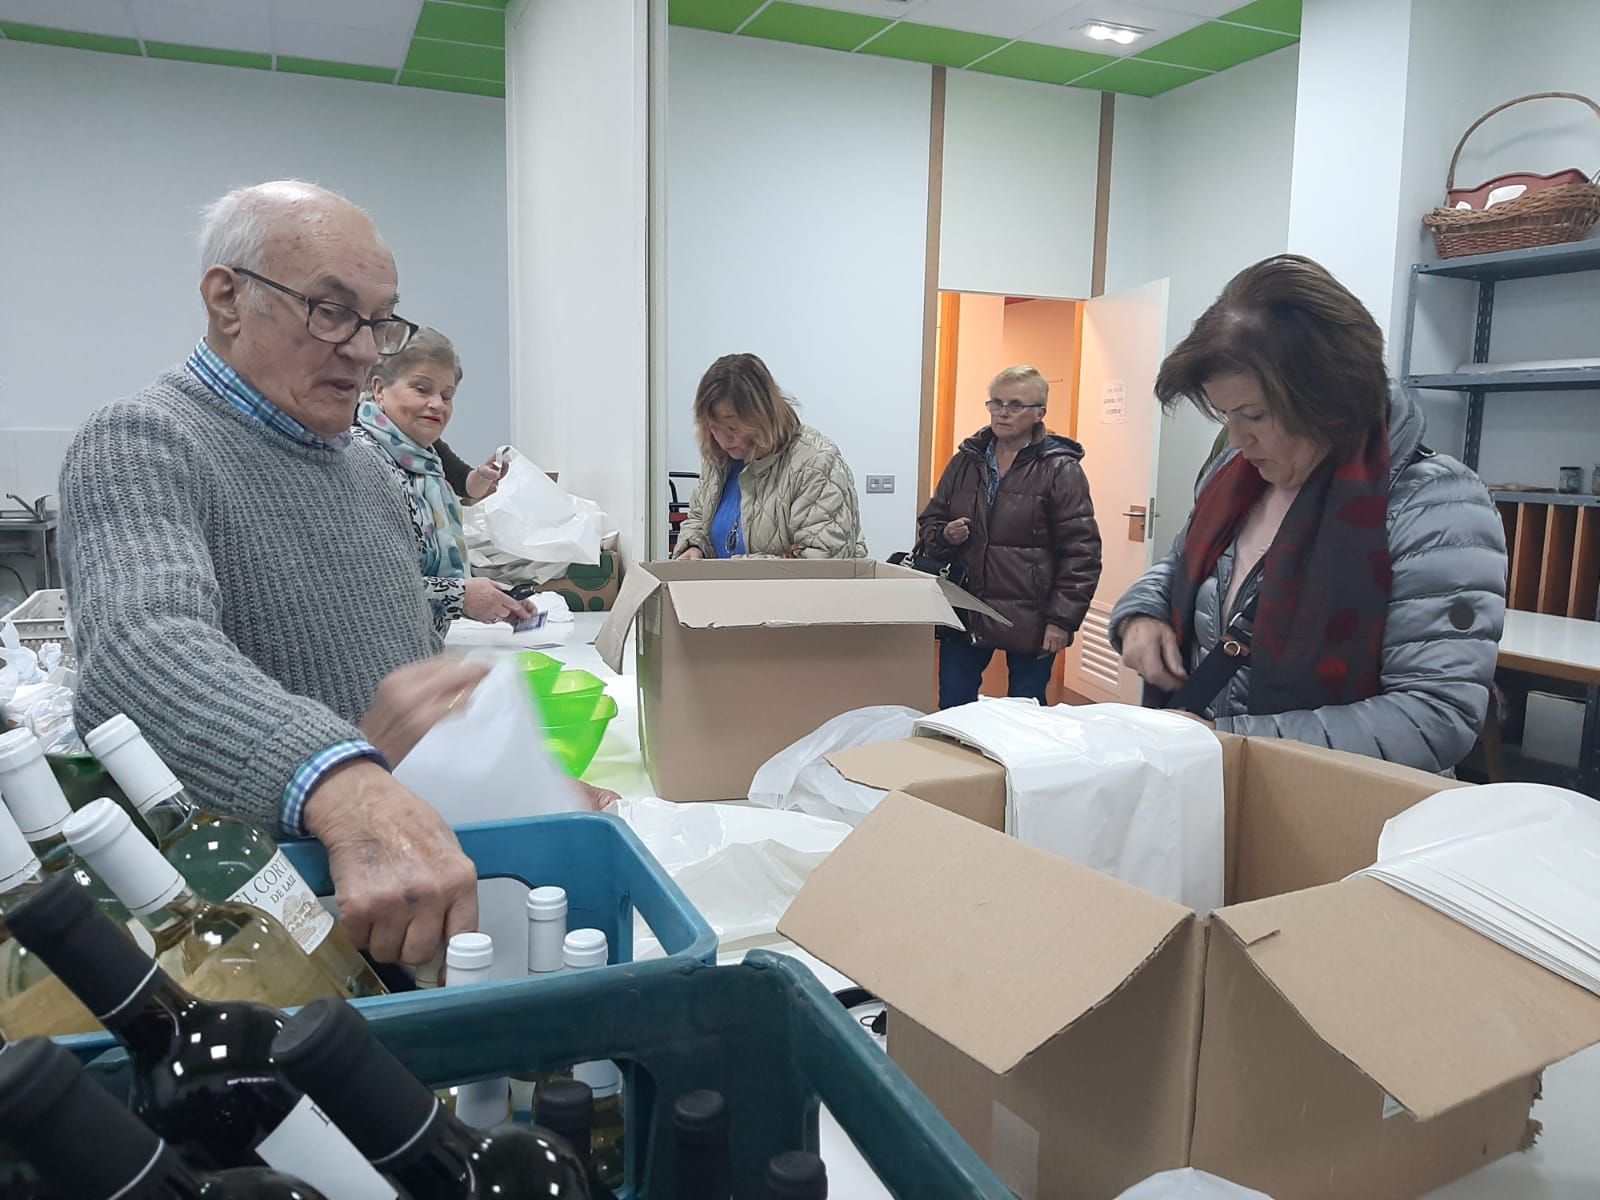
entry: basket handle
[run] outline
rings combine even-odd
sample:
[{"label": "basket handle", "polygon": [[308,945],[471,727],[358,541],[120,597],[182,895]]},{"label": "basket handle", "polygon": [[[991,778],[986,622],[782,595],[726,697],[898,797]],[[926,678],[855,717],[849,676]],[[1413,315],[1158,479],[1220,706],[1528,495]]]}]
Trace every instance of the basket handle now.
[{"label": "basket handle", "polygon": [[1446,192],[1454,189],[1456,172],[1461,154],[1470,136],[1493,116],[1511,107],[1533,100],[1552,98],[1565,98],[1586,104],[1600,119],[1600,104],[1583,95],[1569,92],[1542,92],[1527,95],[1505,102],[1493,108],[1476,120],[1461,137],[1454,150],[1447,175]]}]

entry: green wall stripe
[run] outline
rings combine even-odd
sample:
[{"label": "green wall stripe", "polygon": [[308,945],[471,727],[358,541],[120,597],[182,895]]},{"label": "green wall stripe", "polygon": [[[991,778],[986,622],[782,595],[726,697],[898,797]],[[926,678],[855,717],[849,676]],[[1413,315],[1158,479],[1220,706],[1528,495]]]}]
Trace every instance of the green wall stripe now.
[{"label": "green wall stripe", "polygon": [[147,55],[152,58],[264,70],[272,70],[272,56],[268,54],[219,49],[178,44],[146,41],[144,45]]},{"label": "green wall stripe", "polygon": [[140,43],[134,39],[64,30],[12,22],[0,21],[0,31],[10,40],[101,52],[125,54],[137,56],[141,55]]}]

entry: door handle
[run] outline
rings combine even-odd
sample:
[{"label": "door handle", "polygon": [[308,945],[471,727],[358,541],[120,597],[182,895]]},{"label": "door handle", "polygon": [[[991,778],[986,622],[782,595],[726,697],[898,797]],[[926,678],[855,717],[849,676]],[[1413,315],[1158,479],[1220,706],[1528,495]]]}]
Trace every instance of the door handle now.
[{"label": "door handle", "polygon": [[1148,507],[1141,505],[1132,505],[1122,515],[1128,519],[1128,541],[1136,543],[1142,543],[1146,541],[1147,531]]}]

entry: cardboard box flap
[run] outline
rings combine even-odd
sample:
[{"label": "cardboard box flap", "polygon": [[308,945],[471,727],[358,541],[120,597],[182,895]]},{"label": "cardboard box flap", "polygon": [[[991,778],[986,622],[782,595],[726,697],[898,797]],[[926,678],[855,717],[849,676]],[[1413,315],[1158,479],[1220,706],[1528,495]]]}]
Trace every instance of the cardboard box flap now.
[{"label": "cardboard box flap", "polygon": [[1600,1040],[1600,998],[1374,879],[1359,878],[1218,910],[1214,918],[1241,943],[1254,966],[1290,1003],[1315,1033],[1420,1119],[1428,1119],[1542,1069]]},{"label": "cardboard box flap", "polygon": [[866,744],[830,753],[824,757],[847,780],[870,787],[915,793],[918,785],[933,780],[972,784],[987,783],[999,772],[1003,776],[1004,768],[976,751],[935,736],[923,736],[912,738]]},{"label": "cardboard box flap", "polygon": [[949,602],[928,576],[918,578],[850,579],[678,580],[666,583],[677,620],[687,628],[702,629],[836,625],[924,624],[957,627],[961,624]]},{"label": "cardboard box flap", "polygon": [[644,566],[640,565],[625,573],[618,597],[595,639],[596,650],[610,669],[619,674],[623,673],[623,654],[628,633],[641,607],[662,585],[661,581]]},{"label": "cardboard box flap", "polygon": [[1193,914],[1188,910],[895,791],[817,868],[779,924],[779,931],[996,1073],[1006,1072],[1116,992]]},{"label": "cardboard box flap", "polygon": [[953,608],[977,612],[1005,627],[1011,627],[1013,622],[978,598],[943,577],[936,577],[941,591]]}]

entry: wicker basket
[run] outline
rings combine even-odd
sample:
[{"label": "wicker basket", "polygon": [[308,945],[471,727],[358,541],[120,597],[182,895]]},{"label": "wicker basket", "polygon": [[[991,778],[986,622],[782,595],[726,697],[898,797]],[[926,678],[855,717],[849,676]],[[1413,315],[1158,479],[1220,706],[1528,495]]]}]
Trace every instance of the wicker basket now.
[{"label": "wicker basket", "polygon": [[[1445,258],[1512,250],[1577,241],[1585,237],[1600,217],[1600,186],[1594,181],[1565,184],[1497,204],[1482,211],[1440,207],[1423,217],[1423,225],[1433,233],[1439,255]],[[1452,157],[1446,183],[1447,194],[1455,189],[1455,175],[1463,148],[1472,134],[1489,119],[1503,110],[1529,101],[1549,98],[1574,100],[1586,105],[1600,118],[1600,106],[1587,97],[1566,91],[1529,94],[1497,106],[1473,123],[1458,142]]]}]

